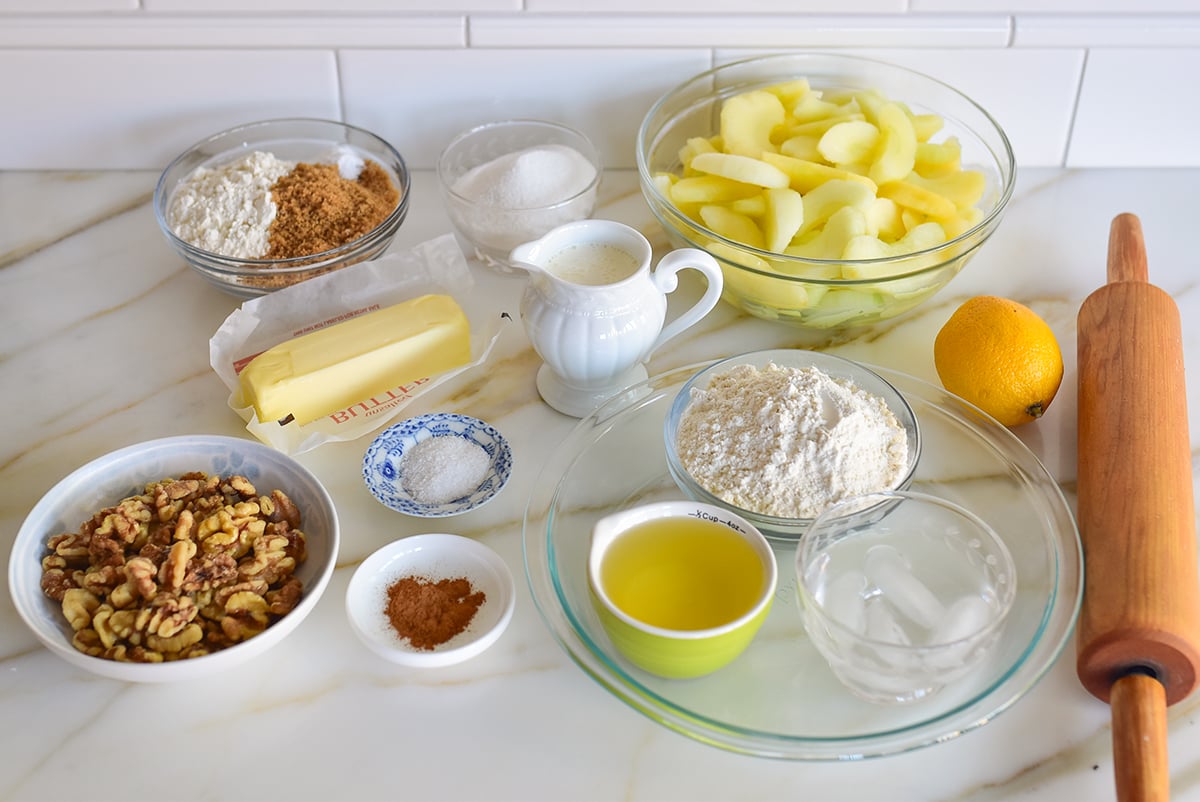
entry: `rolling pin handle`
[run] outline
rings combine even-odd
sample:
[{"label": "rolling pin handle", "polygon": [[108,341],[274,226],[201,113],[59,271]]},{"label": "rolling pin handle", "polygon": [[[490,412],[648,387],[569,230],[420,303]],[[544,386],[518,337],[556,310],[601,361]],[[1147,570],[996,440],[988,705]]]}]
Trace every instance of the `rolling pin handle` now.
[{"label": "rolling pin handle", "polygon": [[1164,685],[1156,679],[1153,669],[1139,667],[1119,678],[1113,685],[1110,700],[1112,715],[1112,736],[1116,797],[1119,802],[1167,802],[1170,798],[1170,784],[1168,750],[1167,706]]},{"label": "rolling pin handle", "polygon": [[1138,282],[1145,283],[1149,282],[1147,258],[1143,233],[1139,217],[1131,213],[1122,213],[1115,216],[1110,225],[1110,233],[1107,260],[1107,283],[1130,282]]}]

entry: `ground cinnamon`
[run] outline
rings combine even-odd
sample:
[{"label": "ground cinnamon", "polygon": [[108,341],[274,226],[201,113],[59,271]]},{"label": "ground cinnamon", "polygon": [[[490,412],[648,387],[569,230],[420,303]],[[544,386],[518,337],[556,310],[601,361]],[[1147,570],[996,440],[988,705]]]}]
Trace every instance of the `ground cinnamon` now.
[{"label": "ground cinnamon", "polygon": [[407,639],[415,649],[431,650],[465,630],[486,598],[485,592],[473,590],[469,580],[464,577],[434,581],[425,577],[405,576],[390,585],[387,591],[388,601],[386,611],[392,625],[400,636]]},{"label": "ground cinnamon", "polygon": [[277,259],[308,256],[342,246],[366,234],[377,226],[396,208],[400,196],[387,171],[378,163],[367,160],[357,180],[343,179],[336,164],[298,163],[290,173],[277,180],[270,190],[278,211],[269,231],[269,247],[266,258]]}]

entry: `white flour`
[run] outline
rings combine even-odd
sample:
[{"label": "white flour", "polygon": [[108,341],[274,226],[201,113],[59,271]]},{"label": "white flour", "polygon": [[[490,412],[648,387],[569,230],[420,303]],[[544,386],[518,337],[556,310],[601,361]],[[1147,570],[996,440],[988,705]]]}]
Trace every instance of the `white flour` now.
[{"label": "white flour", "polygon": [[903,477],[909,452],[906,432],[882,399],[814,368],[790,368],[769,364],[763,370],[744,364],[714,376],[707,389],[693,389],[691,401],[682,415],[677,436],[677,449],[684,468],[710,493],[738,507],[778,517],[813,518],[828,506],[848,497],[895,487]]},{"label": "white flour", "polygon": [[225,256],[239,258],[260,258],[267,253],[269,245],[269,229],[278,211],[269,191],[276,181],[292,171],[294,163],[277,159],[273,154],[255,151],[237,160],[214,168],[197,168],[176,192],[167,211],[167,224],[179,238],[198,248]]}]

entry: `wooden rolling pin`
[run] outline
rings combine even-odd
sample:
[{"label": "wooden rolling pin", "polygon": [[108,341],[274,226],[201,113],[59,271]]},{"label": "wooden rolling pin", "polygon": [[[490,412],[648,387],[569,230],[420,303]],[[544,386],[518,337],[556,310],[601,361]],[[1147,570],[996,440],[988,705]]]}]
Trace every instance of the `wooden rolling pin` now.
[{"label": "wooden rolling pin", "polygon": [[1114,764],[1117,800],[1169,800],[1166,707],[1190,695],[1200,677],[1200,592],[1197,577],[1197,549],[1180,316],[1172,297],[1149,282],[1141,223],[1135,215],[1121,214],[1111,222],[1106,285],[1087,297],[1078,314],[1078,522],[1084,549],[1085,587],[1078,629],[1077,673],[1086,690],[1112,706]]}]

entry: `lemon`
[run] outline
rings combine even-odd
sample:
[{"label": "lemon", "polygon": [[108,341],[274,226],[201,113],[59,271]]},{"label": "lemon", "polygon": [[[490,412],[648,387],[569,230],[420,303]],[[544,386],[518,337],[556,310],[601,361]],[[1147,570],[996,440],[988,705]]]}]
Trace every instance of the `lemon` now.
[{"label": "lemon", "polygon": [[1052,330],[1035,312],[1018,302],[994,296],[976,296],[963,303],[951,316],[937,334],[934,344],[935,367],[945,389],[978,407],[1006,426],[1013,427],[1038,419],[1049,407],[1061,383],[1064,368],[1061,352]]}]

